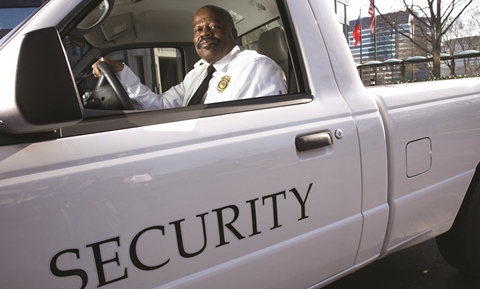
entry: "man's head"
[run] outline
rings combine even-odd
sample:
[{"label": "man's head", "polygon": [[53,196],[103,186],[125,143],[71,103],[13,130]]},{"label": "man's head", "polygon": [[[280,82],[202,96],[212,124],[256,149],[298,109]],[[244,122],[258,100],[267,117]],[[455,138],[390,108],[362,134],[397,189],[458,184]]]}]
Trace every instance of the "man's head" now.
[{"label": "man's head", "polygon": [[193,42],[199,56],[208,62],[212,64],[221,59],[233,49],[237,36],[237,32],[232,18],[228,11],[218,7],[209,5],[201,8],[195,14],[193,21],[193,31],[194,33]]}]

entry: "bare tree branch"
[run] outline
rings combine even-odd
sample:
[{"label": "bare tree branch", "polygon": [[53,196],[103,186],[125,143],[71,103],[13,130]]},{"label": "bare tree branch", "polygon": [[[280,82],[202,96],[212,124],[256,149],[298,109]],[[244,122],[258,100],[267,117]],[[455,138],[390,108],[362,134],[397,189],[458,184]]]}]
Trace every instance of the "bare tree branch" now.
[{"label": "bare tree branch", "polygon": [[[419,5],[409,5],[406,0],[401,0],[406,12],[409,16],[413,18],[413,22],[415,26],[415,33],[411,35],[410,33],[399,27],[399,25],[396,21],[389,19],[376,8],[377,12],[388,25],[396,32],[409,40],[419,49],[424,52],[433,56],[433,72],[435,77],[440,77],[440,56],[442,41],[446,34],[460,17],[475,0],[426,0],[428,6],[422,7]],[[425,46],[425,39],[429,43]],[[480,24],[479,20],[474,20]]]},{"label": "bare tree branch", "polygon": [[[444,27],[442,35],[446,33],[458,19],[464,12],[467,8],[473,1],[474,0],[469,0],[468,2],[458,14],[453,19],[446,27]],[[444,21],[446,22],[446,21],[448,18]],[[456,1],[451,1],[454,2]]]}]

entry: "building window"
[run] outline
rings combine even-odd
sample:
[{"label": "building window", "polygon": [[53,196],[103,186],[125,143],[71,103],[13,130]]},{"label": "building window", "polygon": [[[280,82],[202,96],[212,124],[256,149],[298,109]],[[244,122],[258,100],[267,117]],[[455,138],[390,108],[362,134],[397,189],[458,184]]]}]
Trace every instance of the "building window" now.
[{"label": "building window", "polygon": [[341,26],[341,28],[348,42],[348,16],[347,14],[348,0],[335,0],[332,2],[335,13],[337,14],[338,20]]}]

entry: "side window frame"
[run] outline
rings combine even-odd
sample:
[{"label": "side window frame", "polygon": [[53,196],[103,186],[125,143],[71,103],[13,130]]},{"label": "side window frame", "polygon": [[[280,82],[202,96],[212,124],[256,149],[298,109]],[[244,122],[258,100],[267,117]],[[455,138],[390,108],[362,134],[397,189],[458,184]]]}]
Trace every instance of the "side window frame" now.
[{"label": "side window frame", "polygon": [[[298,84],[298,92],[289,94],[263,97],[207,104],[185,107],[160,110],[134,111],[97,111],[85,110],[85,121],[73,126],[62,128],[62,136],[66,137],[71,136],[145,126],[206,117],[240,113],[250,111],[275,108],[285,106],[306,104],[312,101],[313,97],[309,90],[302,58],[293,27],[290,16],[285,8],[287,5],[284,0],[276,0],[280,14],[280,20],[283,25],[290,50],[290,55]],[[187,67],[187,71],[192,67]]]},{"label": "side window frame", "polygon": [[300,47],[296,37],[295,30],[293,26],[292,19],[287,9],[286,10],[287,5],[286,0],[276,0],[277,6],[279,10],[280,14],[280,19],[282,20],[283,26],[286,36],[289,47],[290,58],[292,62],[292,68],[295,72],[298,88],[297,88],[300,93],[304,93],[313,97],[309,88],[307,79],[306,74],[306,70],[304,65],[304,61],[302,56]]}]

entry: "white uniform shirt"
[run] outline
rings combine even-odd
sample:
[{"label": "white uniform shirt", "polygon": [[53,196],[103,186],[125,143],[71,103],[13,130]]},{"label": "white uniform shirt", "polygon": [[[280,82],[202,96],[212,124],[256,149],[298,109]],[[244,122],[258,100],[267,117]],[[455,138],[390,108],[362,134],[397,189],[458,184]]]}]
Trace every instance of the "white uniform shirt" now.
[{"label": "white uniform shirt", "polygon": [[[210,103],[272,95],[286,94],[286,85],[285,76],[281,68],[271,59],[252,50],[240,51],[239,47],[235,46],[232,51],[220,60],[213,64],[216,70],[210,82],[205,101],[205,103]],[[125,88],[128,94],[134,103],[135,107],[139,109],[159,109],[186,106],[198,87],[206,76],[207,72],[208,63],[202,59],[195,64],[193,69],[187,73],[183,82],[171,88],[159,96],[153,92],[146,86],[141,83],[139,79],[132,71],[129,67],[125,65],[123,70],[117,73],[118,78]]]}]

